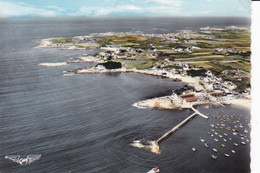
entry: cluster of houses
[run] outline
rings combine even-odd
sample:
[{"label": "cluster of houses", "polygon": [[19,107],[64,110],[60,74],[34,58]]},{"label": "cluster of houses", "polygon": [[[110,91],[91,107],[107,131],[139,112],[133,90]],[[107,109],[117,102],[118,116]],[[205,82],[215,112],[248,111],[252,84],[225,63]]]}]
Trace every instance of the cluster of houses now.
[{"label": "cluster of houses", "polygon": [[[156,65],[160,65],[160,68],[153,67],[152,70],[157,70],[158,73],[164,74],[168,73],[172,73],[174,74],[179,73],[182,75],[186,75],[188,71],[192,70],[197,71],[202,71],[203,75],[196,76],[195,78],[197,78],[204,89],[201,91],[195,91],[194,89],[190,89],[185,91],[179,95],[177,95],[174,91],[172,97],[173,97],[174,103],[179,103],[183,104],[187,102],[221,102],[224,98],[225,97],[231,97],[237,93],[233,91],[237,86],[231,82],[229,81],[223,81],[221,77],[215,76],[210,70],[206,70],[202,68],[196,68],[189,65],[184,62],[180,62],[176,63],[176,62],[165,59],[165,61],[164,62],[160,62]],[[173,65],[179,68],[168,70],[163,69],[164,66],[165,68],[166,66]]]},{"label": "cluster of houses", "polygon": [[228,48],[218,48],[214,50],[214,53],[224,55],[236,54],[241,55],[249,56],[251,53],[251,51],[247,50],[240,49]]}]

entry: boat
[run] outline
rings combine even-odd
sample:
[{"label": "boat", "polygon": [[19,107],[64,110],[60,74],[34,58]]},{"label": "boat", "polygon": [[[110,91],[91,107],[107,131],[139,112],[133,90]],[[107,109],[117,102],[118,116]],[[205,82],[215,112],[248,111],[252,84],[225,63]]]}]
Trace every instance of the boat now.
[{"label": "boat", "polygon": [[236,153],[235,150],[231,150],[232,153]]},{"label": "boat", "polygon": [[241,142],[242,145],[246,145],[246,143],[245,142]]},{"label": "boat", "polygon": [[225,133],[222,133],[226,136],[229,136]]},{"label": "boat", "polygon": [[216,160],[217,158],[217,156],[215,155],[211,155],[212,158]]},{"label": "boat", "polygon": [[207,148],[209,148],[209,145],[206,143],[203,145]]},{"label": "boat", "polygon": [[159,167],[155,167],[157,168],[153,168],[149,171],[146,173],[158,173],[159,171]]},{"label": "boat", "polygon": [[219,140],[215,138],[216,139],[214,139],[217,143]]},{"label": "boat", "polygon": [[223,144],[221,144],[221,147],[225,147],[225,145]]},{"label": "boat", "polygon": [[205,140],[204,139],[200,139],[201,142],[205,142]]},{"label": "boat", "polygon": [[233,143],[234,146],[238,146],[238,144],[237,143]]},{"label": "boat", "polygon": [[219,151],[215,148],[211,149],[215,152],[217,152]]},{"label": "boat", "polygon": [[196,148],[193,147],[192,150],[194,152],[198,151],[196,149]]},{"label": "boat", "polygon": [[223,154],[227,157],[230,157],[230,155],[228,154]]}]

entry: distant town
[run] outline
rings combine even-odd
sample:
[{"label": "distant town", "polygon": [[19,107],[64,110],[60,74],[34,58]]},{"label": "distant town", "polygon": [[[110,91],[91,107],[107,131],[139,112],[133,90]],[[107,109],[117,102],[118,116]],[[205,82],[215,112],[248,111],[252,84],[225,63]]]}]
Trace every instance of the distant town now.
[{"label": "distant town", "polygon": [[[171,78],[176,82],[186,82],[187,86],[181,91],[173,91],[171,96],[152,99],[146,101],[142,101],[134,105],[140,108],[151,107],[162,109],[181,109],[187,107],[191,104],[195,105],[199,104],[216,102],[220,104],[224,103],[227,104],[246,100],[248,104],[250,100],[250,30],[247,28],[231,27],[223,28],[207,28],[202,28],[198,31],[183,30],[176,33],[154,34],[132,33],[96,33],[85,36],[78,36],[70,38],[55,38],[45,39],[41,41],[40,48],[56,48],[72,50],[85,49],[96,49],[100,51],[92,55],[84,54],[77,59],[70,61],[56,64],[57,65],[66,65],[70,63],[95,62],[96,64],[92,68],[84,69],[76,69],[72,71],[66,71],[65,75],[72,73],[80,74],[85,73],[131,72],[160,76],[163,78]],[[51,66],[55,64],[46,64]]]}]

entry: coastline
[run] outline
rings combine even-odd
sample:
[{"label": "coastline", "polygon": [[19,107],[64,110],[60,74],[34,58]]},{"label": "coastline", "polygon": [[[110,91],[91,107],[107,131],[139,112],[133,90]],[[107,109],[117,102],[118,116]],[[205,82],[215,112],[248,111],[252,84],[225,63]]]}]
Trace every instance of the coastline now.
[{"label": "coastline", "polygon": [[[203,88],[199,83],[199,79],[195,78],[193,78],[190,76],[186,75],[174,74],[166,72],[159,72],[156,70],[138,70],[135,68],[128,69],[128,68],[123,67],[119,69],[110,69],[112,70],[105,69],[101,69],[96,67],[92,67],[92,68],[77,70],[75,72],[76,74],[93,73],[122,73],[133,72],[142,74],[155,76],[159,76],[172,79],[178,79],[192,86],[193,86],[196,91],[200,91],[204,89]],[[89,62],[94,62],[90,60],[89,60]]]}]

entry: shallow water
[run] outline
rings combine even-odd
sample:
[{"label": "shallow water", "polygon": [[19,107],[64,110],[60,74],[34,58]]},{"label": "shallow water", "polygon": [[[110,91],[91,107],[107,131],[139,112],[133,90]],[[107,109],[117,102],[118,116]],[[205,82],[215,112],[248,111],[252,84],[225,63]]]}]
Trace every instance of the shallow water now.
[{"label": "shallow water", "polygon": [[[147,150],[135,148],[130,145],[134,140],[140,139],[149,141],[156,139],[192,113],[190,110],[175,111],[157,110],[142,110],[131,107],[133,103],[144,99],[171,94],[172,89],[179,89],[186,84],[158,77],[131,73],[105,74],[87,74],[64,76],[61,71],[89,67],[93,64],[82,63],[70,64],[66,66],[51,67],[39,66],[40,63],[54,63],[68,61],[72,58],[76,58],[83,53],[92,53],[97,50],[70,51],[54,49],[42,49],[34,48],[40,39],[54,37],[82,35],[94,32],[121,31],[141,31],[151,33],[172,32],[178,29],[191,27],[196,28],[210,26],[224,26],[220,19],[216,20],[205,20],[204,22],[189,24],[188,20],[184,21],[173,19],[156,20],[152,19],[146,20],[146,25],[143,25],[143,20],[136,20],[130,19],[123,21],[126,25],[120,25],[122,21],[114,20],[74,20],[62,19],[56,20],[1,20],[0,27],[0,56],[1,60],[0,69],[0,172],[120,172],[146,172],[156,166],[160,167],[161,172],[213,172],[241,173],[250,172],[250,148],[249,143],[244,146],[240,145],[235,149],[236,153],[227,158],[223,155],[232,149],[233,140],[239,144],[239,136],[234,136],[231,142],[227,141],[225,148],[221,148],[219,143],[215,142],[206,132],[211,130],[210,124],[219,122],[212,116],[218,113],[242,115],[241,123],[247,124],[245,117],[250,118],[249,111],[232,106],[221,107],[217,106],[210,106],[208,110],[203,106],[197,108],[202,112],[209,115],[209,120],[196,117],[160,144],[162,154],[156,155]],[[21,166],[4,159],[5,155],[18,154],[23,156],[31,154],[42,154],[41,159],[28,166]],[[219,150],[217,160],[213,160],[210,155],[212,154],[211,145]],[[210,146],[209,150],[201,143],[200,137],[206,140]],[[240,20],[232,20],[233,24],[246,25]],[[192,152],[191,147],[196,147],[197,152]],[[163,28],[158,30],[153,28]]]}]

